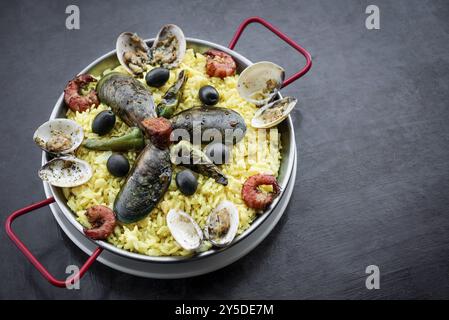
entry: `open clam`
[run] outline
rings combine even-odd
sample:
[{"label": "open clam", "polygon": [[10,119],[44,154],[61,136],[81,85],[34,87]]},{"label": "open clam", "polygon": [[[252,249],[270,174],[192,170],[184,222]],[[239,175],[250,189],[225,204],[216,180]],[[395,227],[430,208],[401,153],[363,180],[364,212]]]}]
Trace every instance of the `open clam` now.
[{"label": "open clam", "polygon": [[55,154],[68,154],[73,152],[81,145],[84,136],[82,127],[72,120],[68,119],[63,119],[62,118],[48,121],[41,125],[35,132],[33,136],[33,139],[40,148],[47,152]]},{"label": "open clam", "polygon": [[248,101],[257,105],[264,105],[270,101],[277,94],[283,83],[285,76],[285,72],[283,68],[271,62],[263,61],[254,64],[246,68],[239,76],[237,88],[241,97]]},{"label": "open clam", "polygon": [[204,230],[204,234],[207,239],[215,246],[220,247],[224,247],[230,244],[233,240],[237,233],[239,224],[239,216],[237,207],[230,201],[224,200],[215,208],[207,218],[206,225]]},{"label": "open clam", "polygon": [[121,65],[130,73],[134,75],[138,76],[142,75],[146,68],[146,64],[150,61],[150,50],[147,45],[136,33],[125,32],[120,34],[117,40],[116,45],[116,49],[117,57]]},{"label": "open clam", "polygon": [[[217,247],[224,247],[230,244],[237,234],[239,223],[239,216],[237,207],[230,201],[224,200],[211,212],[206,221],[206,225],[204,229],[204,237],[213,245]],[[181,247],[187,250],[197,250],[203,245],[203,233],[198,225],[191,216],[181,210],[171,209],[168,213],[166,219],[168,228],[176,241]]]},{"label": "open clam", "polygon": [[61,187],[73,187],[81,185],[87,182],[92,176],[92,169],[88,163],[73,156],[64,156],[66,157],[55,158],[45,164],[38,172],[39,177],[43,180],[54,186]]},{"label": "open clam", "polygon": [[173,24],[167,24],[162,27],[158,34],[156,39],[151,48],[151,65],[159,65],[166,68],[171,69],[177,67],[180,63],[184,57],[186,50],[186,40],[182,30],[177,26]]},{"label": "open clam", "polygon": [[274,101],[268,104],[257,110],[251,122],[251,127],[262,129],[270,128],[278,124],[284,120],[289,114],[293,109],[297,102],[297,99],[293,97],[286,97],[281,99]]},{"label": "open clam", "polygon": [[137,76],[141,76],[146,70],[147,64],[158,65],[170,69],[177,67],[184,57],[186,50],[186,40],[182,30],[177,26],[173,24],[167,24],[162,27],[157,36],[151,48],[148,47],[144,40],[135,33],[125,32],[119,35],[116,44],[116,49],[117,57],[121,65],[131,74]]},{"label": "open clam", "polygon": [[180,210],[175,209],[171,209],[168,213],[166,219],[167,225],[172,235],[178,244],[183,248],[187,250],[194,250],[198,249],[201,245],[203,240],[203,235],[201,230],[197,223],[193,219],[190,215]]}]

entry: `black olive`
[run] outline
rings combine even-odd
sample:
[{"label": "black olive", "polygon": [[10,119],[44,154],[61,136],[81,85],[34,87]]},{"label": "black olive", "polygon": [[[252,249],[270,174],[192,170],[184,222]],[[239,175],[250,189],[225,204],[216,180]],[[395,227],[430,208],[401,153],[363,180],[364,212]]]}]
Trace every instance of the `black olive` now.
[{"label": "black olive", "polygon": [[128,172],[130,168],[130,165],[128,160],[125,156],[116,153],[111,155],[107,161],[107,168],[110,173],[114,176],[119,177],[124,177]]},{"label": "black olive", "polygon": [[205,153],[210,160],[215,164],[220,165],[226,163],[228,163],[230,155],[230,151],[229,147],[221,143],[212,143],[208,145],[207,144],[205,151]]},{"label": "black olive", "polygon": [[199,91],[199,97],[202,102],[206,105],[216,105],[219,100],[219,94],[217,90],[212,86],[208,85],[201,87]]},{"label": "black olive", "polygon": [[98,135],[102,135],[106,134],[111,131],[114,126],[116,121],[116,117],[114,113],[113,112],[109,110],[105,110],[105,111],[100,112],[94,119],[92,123],[92,131]]},{"label": "black olive", "polygon": [[176,183],[181,192],[185,195],[189,196],[195,193],[196,189],[197,191],[198,182],[194,174],[188,168],[177,173],[176,178]]},{"label": "black olive", "polygon": [[145,80],[148,86],[153,87],[160,87],[164,85],[168,80],[170,76],[170,73],[168,69],[160,67],[157,67],[148,72],[145,77]]}]

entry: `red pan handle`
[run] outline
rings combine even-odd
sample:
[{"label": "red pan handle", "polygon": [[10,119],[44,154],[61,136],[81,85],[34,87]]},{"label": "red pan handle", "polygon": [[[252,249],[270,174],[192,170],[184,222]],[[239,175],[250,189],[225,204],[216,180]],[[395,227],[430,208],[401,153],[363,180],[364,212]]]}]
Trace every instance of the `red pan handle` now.
[{"label": "red pan handle", "polygon": [[262,25],[271,31],[284,41],[303,55],[306,59],[306,63],[304,67],[299,71],[283,82],[282,87],[285,87],[304,75],[309,71],[312,65],[311,54],[277,28],[267,21],[260,17],[255,16],[246,19],[240,24],[228,46],[228,47],[233,50],[240,37],[243,32],[249,24],[254,23],[258,23]]},{"label": "red pan handle", "polygon": [[9,215],[5,223],[6,233],[19,249],[36,268],[52,285],[63,288],[70,284],[73,279],[80,279],[86,272],[104,249],[98,246],[80,269],[79,273],[72,276],[65,280],[59,280],[49,273],[49,272],[37,259],[12,230],[12,223],[18,217],[55,202],[54,196],[46,199],[23,208],[16,211]]}]

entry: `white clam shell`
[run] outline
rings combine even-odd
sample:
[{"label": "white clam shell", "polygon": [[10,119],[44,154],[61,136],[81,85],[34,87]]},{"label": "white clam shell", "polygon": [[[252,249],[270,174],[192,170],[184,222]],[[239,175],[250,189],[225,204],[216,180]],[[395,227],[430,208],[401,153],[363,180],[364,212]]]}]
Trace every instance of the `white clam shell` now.
[{"label": "white clam shell", "polygon": [[[150,50],[145,42],[139,37],[134,33],[129,32],[121,33],[117,39],[116,46],[116,52],[118,60],[123,67],[131,74],[134,75],[135,73],[129,68],[124,59],[124,54],[129,51],[136,52],[140,46],[149,54]],[[132,36],[139,38],[139,44],[138,44],[130,38],[134,37]]]},{"label": "white clam shell", "polygon": [[[281,99],[274,101],[264,106],[257,110],[251,122],[251,126],[255,128],[262,129],[270,128],[277,125],[285,119],[293,109],[297,103],[297,99],[293,97],[286,97]],[[270,121],[263,120],[261,116],[265,112],[271,108],[276,108],[280,104],[284,104],[282,103],[288,104],[284,108],[284,110],[281,115]]]},{"label": "white clam shell", "polygon": [[199,248],[202,244],[203,236],[201,229],[191,216],[181,210],[171,209],[168,213],[166,217],[167,225],[172,235],[178,244],[183,248],[187,250],[195,250]]},{"label": "white clam shell", "polygon": [[[56,154],[66,154],[73,153],[81,144],[83,140],[84,136],[83,130],[81,126],[74,121],[69,119],[65,119],[61,118],[48,121],[41,125],[35,132],[33,136],[33,139],[38,146],[45,151]],[[71,147],[67,149],[56,152],[47,149],[47,143],[51,138],[61,133],[71,139]]]},{"label": "white clam shell", "polygon": [[[204,230],[204,234],[207,239],[215,246],[220,247],[224,247],[228,245],[232,242],[236,235],[238,230],[239,222],[239,216],[237,207],[231,202],[227,200],[224,200],[218,204],[218,205],[211,213],[208,217],[206,221],[206,226]],[[220,212],[221,210],[223,214],[228,214],[230,219],[230,226],[226,234],[221,237],[222,238],[217,239],[213,239],[209,231],[211,224],[212,226],[212,221],[215,217],[216,213]],[[227,209],[224,212],[223,209]]]},{"label": "white clam shell", "polygon": [[[176,54],[176,59],[172,63],[162,64],[162,68],[163,67],[170,69],[176,68],[180,64],[183,59],[185,55],[186,49],[186,40],[183,32],[181,28],[176,25],[172,24],[167,24],[162,27],[158,33],[156,39],[151,48],[152,54],[160,42],[173,35],[177,40]],[[169,54],[171,53],[166,53]]]},{"label": "white clam shell", "polygon": [[[282,85],[285,77],[285,72],[283,68],[271,62],[263,61],[252,65],[243,70],[239,77],[237,88],[241,97],[248,101],[257,105],[263,105],[267,103],[275,96]],[[274,81],[276,83],[274,90],[266,93],[262,93],[267,90],[267,85],[270,81]]]},{"label": "white clam shell", "polygon": [[73,156],[62,157],[53,159],[45,164],[38,172],[39,177],[43,180],[54,186],[61,187],[73,187],[81,185],[89,181],[92,176],[92,169],[88,163]]}]

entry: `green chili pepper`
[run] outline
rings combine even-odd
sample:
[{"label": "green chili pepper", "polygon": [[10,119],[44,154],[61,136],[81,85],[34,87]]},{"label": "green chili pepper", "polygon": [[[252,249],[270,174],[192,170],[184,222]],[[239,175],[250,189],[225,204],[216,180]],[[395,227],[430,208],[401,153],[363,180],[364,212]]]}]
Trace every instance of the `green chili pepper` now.
[{"label": "green chili pepper", "polygon": [[144,138],[142,133],[140,129],[135,126],[129,133],[119,137],[106,138],[98,139],[86,139],[83,145],[87,149],[103,151],[118,151],[139,150],[143,148],[145,144]]},{"label": "green chili pepper", "polygon": [[187,79],[187,77],[184,70],[181,70],[178,76],[176,83],[168,89],[160,103],[158,105],[156,109],[158,116],[163,117],[168,119],[174,114],[176,109],[178,106],[182,96],[182,89]]}]

